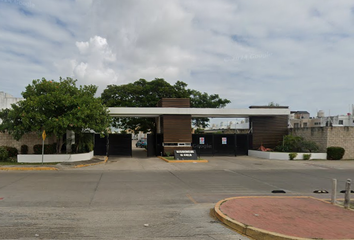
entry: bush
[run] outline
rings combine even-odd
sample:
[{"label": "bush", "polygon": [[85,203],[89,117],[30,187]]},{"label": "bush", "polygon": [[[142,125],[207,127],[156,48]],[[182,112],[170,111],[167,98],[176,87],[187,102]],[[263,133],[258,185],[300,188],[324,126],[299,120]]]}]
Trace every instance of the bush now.
[{"label": "bush", "polygon": [[303,154],[303,160],[309,160],[311,158],[311,154]]},{"label": "bush", "polygon": [[10,158],[17,157],[18,153],[18,151],[15,147],[11,147],[7,146],[5,148],[8,152],[8,157]]},{"label": "bush", "polygon": [[[45,144],[44,147],[44,154],[55,154],[56,152],[56,143],[52,143],[54,144]],[[42,154],[42,144],[37,144],[33,146],[33,148],[34,154]]]},{"label": "bush", "polygon": [[289,158],[290,160],[294,160],[296,158],[297,154],[298,153],[289,153]]},{"label": "bush", "polygon": [[274,151],[281,152],[314,152],[319,150],[319,148],[315,142],[306,140],[303,137],[290,135],[286,135],[283,139],[283,144],[279,145],[274,148]]},{"label": "bush", "polygon": [[7,161],[8,159],[8,152],[6,148],[4,147],[0,147],[0,161]]},{"label": "bush", "polygon": [[72,153],[76,153],[77,149],[77,145],[76,144],[72,144],[71,147],[71,151]]},{"label": "bush", "polygon": [[327,150],[327,159],[330,160],[338,160],[342,159],[345,153],[345,149],[341,147],[337,147],[331,146],[333,147],[328,147]]},{"label": "bush", "polygon": [[28,154],[28,146],[26,145],[22,145],[21,148],[21,154]]}]

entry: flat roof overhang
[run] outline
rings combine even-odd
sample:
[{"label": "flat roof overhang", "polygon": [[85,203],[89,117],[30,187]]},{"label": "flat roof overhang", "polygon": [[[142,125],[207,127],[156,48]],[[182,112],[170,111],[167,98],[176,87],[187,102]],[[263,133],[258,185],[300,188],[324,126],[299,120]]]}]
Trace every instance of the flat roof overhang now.
[{"label": "flat roof overhang", "polygon": [[245,109],[235,109],[213,108],[173,108],[151,107],[113,107],[109,108],[108,107],[110,116],[115,117],[158,117],[162,115],[190,115],[194,118],[200,117],[217,118],[245,118],[253,116],[269,116],[290,115],[290,110],[286,108],[263,108],[255,109],[257,108]]}]

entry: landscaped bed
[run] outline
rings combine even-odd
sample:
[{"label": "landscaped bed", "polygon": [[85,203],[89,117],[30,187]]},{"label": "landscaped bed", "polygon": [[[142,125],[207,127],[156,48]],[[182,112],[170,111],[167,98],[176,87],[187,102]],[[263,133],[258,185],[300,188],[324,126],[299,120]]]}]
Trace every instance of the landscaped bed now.
[{"label": "landscaped bed", "polygon": [[172,163],[207,163],[208,161],[209,160],[202,159],[198,157],[198,160],[175,160],[173,156],[165,157],[159,156],[159,158],[167,162]]}]

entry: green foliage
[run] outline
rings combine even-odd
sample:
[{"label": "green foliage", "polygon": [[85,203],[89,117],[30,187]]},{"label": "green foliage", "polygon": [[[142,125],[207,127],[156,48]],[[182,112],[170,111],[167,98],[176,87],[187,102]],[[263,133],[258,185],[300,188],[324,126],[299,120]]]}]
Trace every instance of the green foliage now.
[{"label": "green foliage", "polygon": [[26,145],[22,145],[21,148],[21,154],[28,154],[28,146]]},{"label": "green foliage", "polygon": [[279,145],[274,148],[274,151],[281,152],[314,152],[319,150],[319,148],[315,142],[306,140],[303,137],[290,135],[286,135],[283,139],[283,144]]},{"label": "green foliage", "polygon": [[302,151],[305,152],[317,152],[319,149],[318,145],[315,142],[307,140],[303,140],[301,144]]},{"label": "green foliage", "polygon": [[204,129],[200,128],[196,128],[198,129],[195,129],[194,134],[203,134],[204,133]]},{"label": "green foliage", "polygon": [[[196,108],[221,108],[226,106],[230,101],[226,99],[221,99],[218,94],[209,95],[195,90],[187,89],[187,84],[181,81],[178,81],[173,85],[160,78],[156,78],[155,80],[147,81],[144,79],[140,79],[132,83],[118,86],[116,85],[109,85],[103,92],[101,96],[104,103],[109,107],[156,107],[158,101],[164,98],[190,98],[191,107]],[[121,128],[126,130],[129,129],[146,132],[155,130],[155,120],[152,118],[115,118],[113,126],[117,128]],[[207,127],[209,119],[207,118],[199,118],[197,119],[193,119],[193,124],[197,126]]]},{"label": "green foliage", "polygon": [[17,157],[18,153],[18,150],[14,147],[5,146],[5,150],[6,149],[8,153],[8,157],[10,158]]},{"label": "green foliage", "polygon": [[303,154],[303,160],[309,160],[311,158],[311,154]]},{"label": "green foliage", "polygon": [[170,157],[171,153],[167,151],[165,153],[167,157]]},{"label": "green foliage", "polygon": [[83,153],[92,151],[94,147],[93,140],[93,134],[89,133],[76,133],[75,136],[75,140],[76,144],[75,146],[76,148],[74,152],[77,153]]},{"label": "green foliage", "polygon": [[296,158],[297,154],[298,153],[289,153],[289,158],[290,160],[294,160]]},{"label": "green foliage", "polygon": [[63,137],[67,130],[71,130],[75,132],[81,132],[84,130],[89,129],[102,134],[110,126],[110,118],[108,114],[108,110],[102,103],[101,99],[94,97],[98,87],[92,85],[76,87],[76,80],[69,78],[64,79],[60,78],[58,82],[54,81],[49,81],[44,78],[33,80],[32,84],[28,85],[22,95],[24,100],[12,105],[12,110],[6,109],[0,112],[0,117],[3,121],[0,125],[0,131],[7,131],[18,141],[25,133],[32,132],[37,132],[39,137],[45,129],[47,136],[55,135],[57,139],[57,150],[59,153],[64,142]]},{"label": "green foliage", "polygon": [[281,106],[277,103],[271,102],[267,105],[271,107],[274,107]]},{"label": "green foliage", "polygon": [[8,152],[6,148],[2,146],[0,148],[0,161],[7,161],[8,159]]},{"label": "green foliage", "polygon": [[327,159],[330,160],[338,160],[342,159],[345,153],[345,149],[341,147],[331,146],[333,147],[328,147],[327,150]]},{"label": "green foliage", "polygon": [[71,147],[71,152],[73,153],[77,153],[77,145],[76,144],[72,144]]},{"label": "green foliage", "polygon": [[[45,144],[44,147],[44,154],[55,154],[56,152],[56,146],[57,144],[55,143],[53,144]],[[37,144],[33,146],[33,148],[34,154],[42,154],[42,144]]]}]

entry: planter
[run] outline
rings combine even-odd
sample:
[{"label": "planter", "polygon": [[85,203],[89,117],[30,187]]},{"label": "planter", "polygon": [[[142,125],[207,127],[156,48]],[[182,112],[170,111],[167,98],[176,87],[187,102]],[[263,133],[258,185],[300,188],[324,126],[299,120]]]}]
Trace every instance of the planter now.
[{"label": "planter", "polygon": [[[89,160],[93,158],[93,151],[87,153],[73,154],[44,154],[43,157],[43,162],[45,163],[60,162],[73,162]],[[17,161],[20,163],[41,163],[42,161],[42,155],[40,154],[21,154],[17,155]]]},{"label": "planter", "polygon": [[[254,150],[248,150],[248,156],[266,159],[286,160],[289,160],[289,153],[287,152],[269,152]],[[311,153],[311,158],[309,159],[327,159],[327,154],[325,153]],[[303,154],[310,154],[308,153],[298,153],[294,160],[296,160],[300,159],[301,161],[303,158]]]}]

